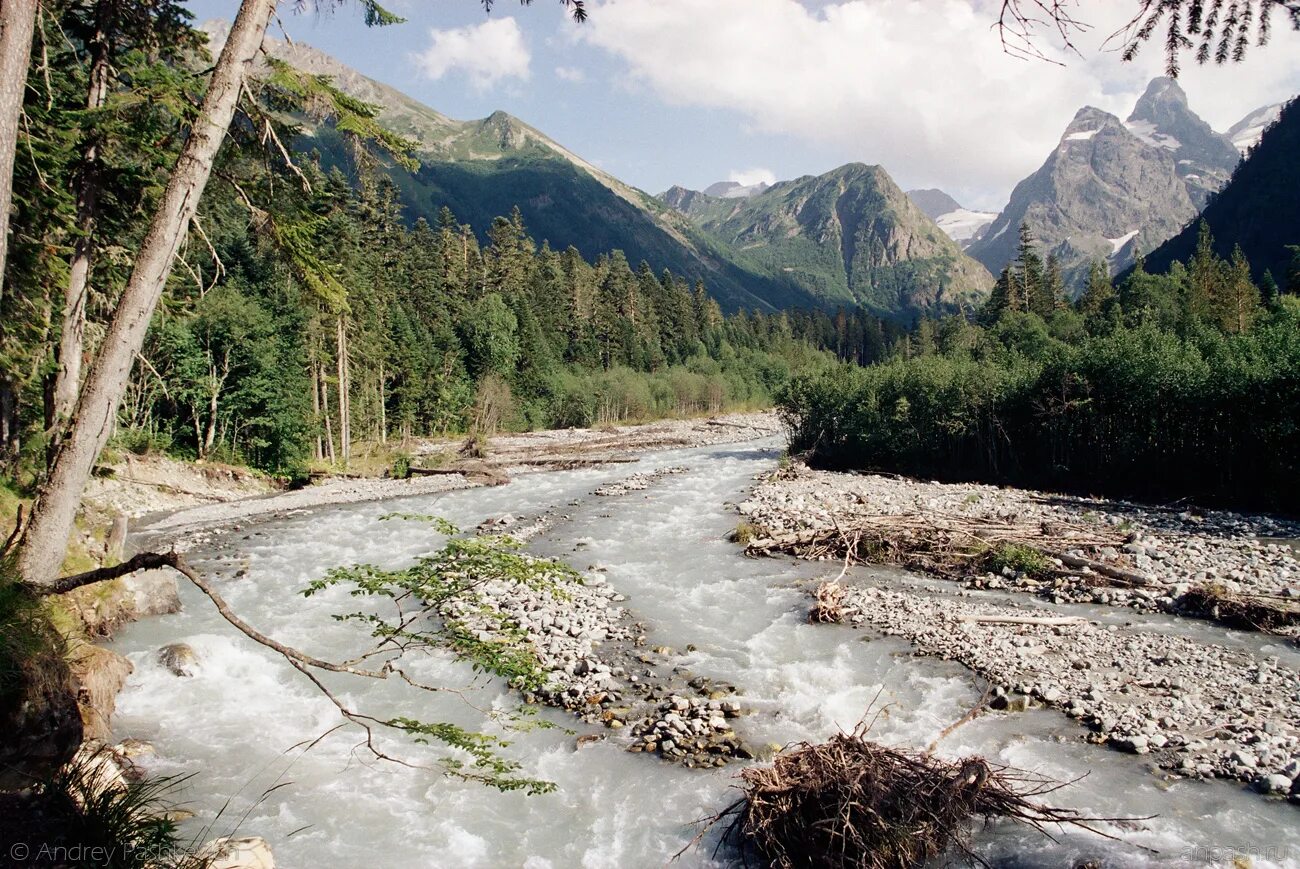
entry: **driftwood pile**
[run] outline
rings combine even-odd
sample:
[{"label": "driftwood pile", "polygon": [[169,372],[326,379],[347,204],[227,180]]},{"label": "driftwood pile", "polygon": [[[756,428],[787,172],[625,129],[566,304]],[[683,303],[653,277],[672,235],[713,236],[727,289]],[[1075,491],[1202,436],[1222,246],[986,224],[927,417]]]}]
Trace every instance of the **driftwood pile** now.
[{"label": "driftwood pile", "polygon": [[[1140,570],[1075,554],[1104,546],[1121,547],[1125,535],[1105,528],[1077,529],[1039,523],[1016,523],[941,514],[902,514],[856,517],[833,527],[774,534],[758,529],[746,546],[747,555],[789,554],[808,560],[842,560],[846,566],[857,563],[890,563],[950,579],[961,579],[990,569],[990,559],[1010,547],[1034,553],[1041,567],[1033,573],[1036,580],[1131,588],[1153,587],[1159,584]],[[1185,615],[1216,620],[1232,626],[1264,632],[1300,625],[1300,600],[1273,595],[1231,591],[1213,582],[1194,587],[1176,600],[1172,610]],[[840,621],[843,590],[832,580],[814,592],[816,602],[810,617],[815,621]]]},{"label": "driftwood pile", "polygon": [[1115,819],[1086,818],[1072,811],[1041,804],[1038,800],[1061,785],[1029,774],[993,765],[976,756],[950,762],[925,753],[886,747],[866,739],[866,725],[850,734],[840,734],[821,744],[799,744],[779,754],[770,766],[746,768],[741,774],[745,796],[709,821],[709,825],[726,824],[722,842],[738,846],[747,861],[782,869],[798,867],[861,867],[867,869],[911,867],[952,852],[972,863],[980,862],[970,849],[970,828],[973,820],[1003,818],[1018,820],[1046,833],[1046,825],[1070,824],[1094,831],[1089,823]]},{"label": "driftwood pile", "polygon": [[1179,610],[1183,614],[1211,619],[1236,627],[1264,632],[1272,632],[1284,627],[1300,625],[1300,600],[1271,595],[1231,592],[1219,584],[1208,583],[1193,588],[1179,598],[1177,602]]},{"label": "driftwood pile", "polygon": [[1061,560],[1063,567],[1053,572],[1063,576],[1082,577],[1086,567],[1093,577],[1105,577],[1108,582],[1133,587],[1150,584],[1150,579],[1140,572],[1057,551],[1062,543],[1073,549],[1122,545],[1123,534],[1103,528],[1087,533],[1055,526],[1045,529],[1041,523],[999,522],[962,516],[914,513],[855,517],[851,522],[830,527],[756,537],[748,544],[746,552],[753,555],[790,554],[809,560],[847,559],[857,562],[895,563],[914,569],[951,577],[967,573],[983,557],[1003,546],[1016,546],[1034,550],[1047,559]]},{"label": "driftwood pile", "polygon": [[813,592],[814,604],[810,613],[810,621],[820,623],[838,623],[843,621],[844,614],[843,609],[845,594],[845,589],[837,580],[820,583]]}]

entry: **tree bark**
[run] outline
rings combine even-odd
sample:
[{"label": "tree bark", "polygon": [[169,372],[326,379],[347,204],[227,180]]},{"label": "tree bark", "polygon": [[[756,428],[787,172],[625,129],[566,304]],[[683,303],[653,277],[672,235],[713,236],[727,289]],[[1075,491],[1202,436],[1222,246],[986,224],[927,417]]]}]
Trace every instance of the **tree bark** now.
[{"label": "tree bark", "polygon": [[379,366],[378,377],[378,405],[380,436],[380,442],[387,445],[388,437],[388,431],[386,413],[386,404],[385,373],[382,361]]},{"label": "tree bark", "polygon": [[20,427],[18,417],[17,385],[0,371],[0,462],[7,463],[17,457],[20,448],[19,437]]},{"label": "tree bark", "polygon": [[90,372],[75,409],[73,425],[58,449],[49,477],[33,505],[32,516],[19,552],[19,571],[24,583],[38,587],[48,586],[56,580],[82,494],[97,457],[106,442],[136,354],[140,351],[152,316],[166,284],[178,248],[195,213],[216,156],[236,110],[242,83],[262,43],[277,0],[244,0],[216,65],[200,112],[166,188],[106,334],[102,348]]},{"label": "tree bark", "polygon": [[[91,268],[98,208],[99,180],[96,169],[99,159],[99,140],[93,135],[82,156],[82,172],[78,184],[77,207],[77,231],[65,294],[54,387],[52,420],[50,426],[51,459],[76,404],[81,377],[88,281]],[[108,1],[101,0],[97,8],[96,32],[92,48],[92,61],[86,105],[92,111],[103,106],[106,102],[111,71],[107,16],[111,14]]]},{"label": "tree bark", "polygon": [[339,315],[337,319],[336,339],[337,343],[337,363],[340,457],[345,467],[350,460],[351,432],[350,377],[346,328],[343,315]]},{"label": "tree bark", "polygon": [[[317,426],[321,425],[321,383],[319,367],[318,363],[314,360],[310,363],[312,380],[312,401],[313,417]],[[321,432],[317,427],[315,436],[313,450],[313,459],[318,461],[324,458],[324,453]]]},{"label": "tree bark", "polygon": [[4,281],[9,235],[9,223],[12,206],[12,190],[18,130],[21,117],[30,59],[30,54],[39,0],[0,0],[0,298],[3,298]]}]

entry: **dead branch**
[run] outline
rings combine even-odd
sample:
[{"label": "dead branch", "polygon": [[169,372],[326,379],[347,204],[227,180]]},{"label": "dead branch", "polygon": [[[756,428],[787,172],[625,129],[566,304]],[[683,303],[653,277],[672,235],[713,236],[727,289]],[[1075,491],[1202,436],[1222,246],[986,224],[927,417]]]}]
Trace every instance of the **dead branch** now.
[{"label": "dead branch", "polygon": [[3,556],[9,552],[20,537],[23,529],[24,507],[21,503],[17,507],[14,527],[11,533],[2,546],[0,546],[0,556]]},{"label": "dead branch", "polygon": [[1039,549],[1041,553],[1047,557],[1057,559],[1067,566],[1079,569],[1087,568],[1094,573],[1104,576],[1120,584],[1135,587],[1148,586],[1152,584],[1151,579],[1146,575],[1137,571],[1129,570],[1086,558],[1046,549]]},{"label": "dead branch", "polygon": [[116,579],[140,571],[168,567],[175,567],[181,557],[176,553],[146,553],[137,554],[127,561],[111,567],[104,567],[61,578],[51,586],[41,588],[38,593],[43,596],[66,593],[86,585]]},{"label": "dead branch", "polygon": [[1080,617],[1029,617],[1007,616],[977,615],[962,615],[957,617],[959,622],[970,623],[982,625],[1016,625],[1039,626],[1070,626],[1088,623],[1086,618]]}]

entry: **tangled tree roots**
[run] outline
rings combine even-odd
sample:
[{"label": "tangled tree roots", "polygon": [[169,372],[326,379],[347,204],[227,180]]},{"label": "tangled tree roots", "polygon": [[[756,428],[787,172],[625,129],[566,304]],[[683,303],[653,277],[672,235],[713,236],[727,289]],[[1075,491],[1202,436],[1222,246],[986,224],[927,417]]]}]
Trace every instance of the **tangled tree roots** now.
[{"label": "tangled tree roots", "polygon": [[746,858],[780,869],[799,867],[858,867],[880,869],[915,866],[955,848],[972,863],[982,863],[969,848],[969,824],[975,817],[1016,819],[1045,832],[1046,824],[1071,824],[1090,829],[1088,822],[1114,819],[1087,818],[1033,801],[1061,786],[1043,778],[991,765],[976,756],[955,763],[917,752],[885,747],[865,739],[865,725],[851,734],[840,734],[821,744],[800,744],[778,755],[771,766],[747,768],[741,774],[745,796],[711,820],[708,826],[726,822],[724,840],[740,847]]},{"label": "tangled tree roots", "polygon": [[840,623],[843,619],[843,606],[845,594],[845,589],[836,581],[828,581],[820,584],[815,590],[814,595],[815,602],[809,616],[811,621],[821,623]]}]

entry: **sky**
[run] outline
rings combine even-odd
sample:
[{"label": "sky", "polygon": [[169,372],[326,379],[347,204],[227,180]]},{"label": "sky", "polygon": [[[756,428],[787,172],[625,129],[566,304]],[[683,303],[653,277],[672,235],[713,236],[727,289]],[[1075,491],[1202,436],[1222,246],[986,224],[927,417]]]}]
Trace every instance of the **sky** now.
[{"label": "sky", "polygon": [[[385,6],[409,20],[403,25],[367,30],[350,3],[329,14],[295,11],[312,3],[282,0],[280,22],[291,38],[315,47],[455,118],[473,119],[504,109],[624,181],[656,194],[677,183],[697,190],[722,179],[750,183],[819,174],[849,162],[880,163],[903,188],[940,187],[967,207],[997,211],[1016,182],[1041,166],[1078,108],[1090,104],[1125,118],[1150,79],[1163,72],[1163,53],[1155,43],[1126,64],[1106,42],[1137,6],[1136,0],[1079,0],[1072,12],[1092,29],[1075,37],[1077,53],[1068,52],[1044,29],[1035,45],[1057,63],[1008,55],[993,28],[1001,0],[589,0],[589,21],[576,25],[557,2],[538,0],[530,6],[499,0],[489,16],[477,0],[385,0]],[[1254,109],[1300,94],[1300,37],[1276,17],[1273,40],[1238,65],[1197,67],[1189,58],[1179,79],[1193,109],[1220,132]],[[237,0],[189,0],[197,21],[235,15]]]}]

